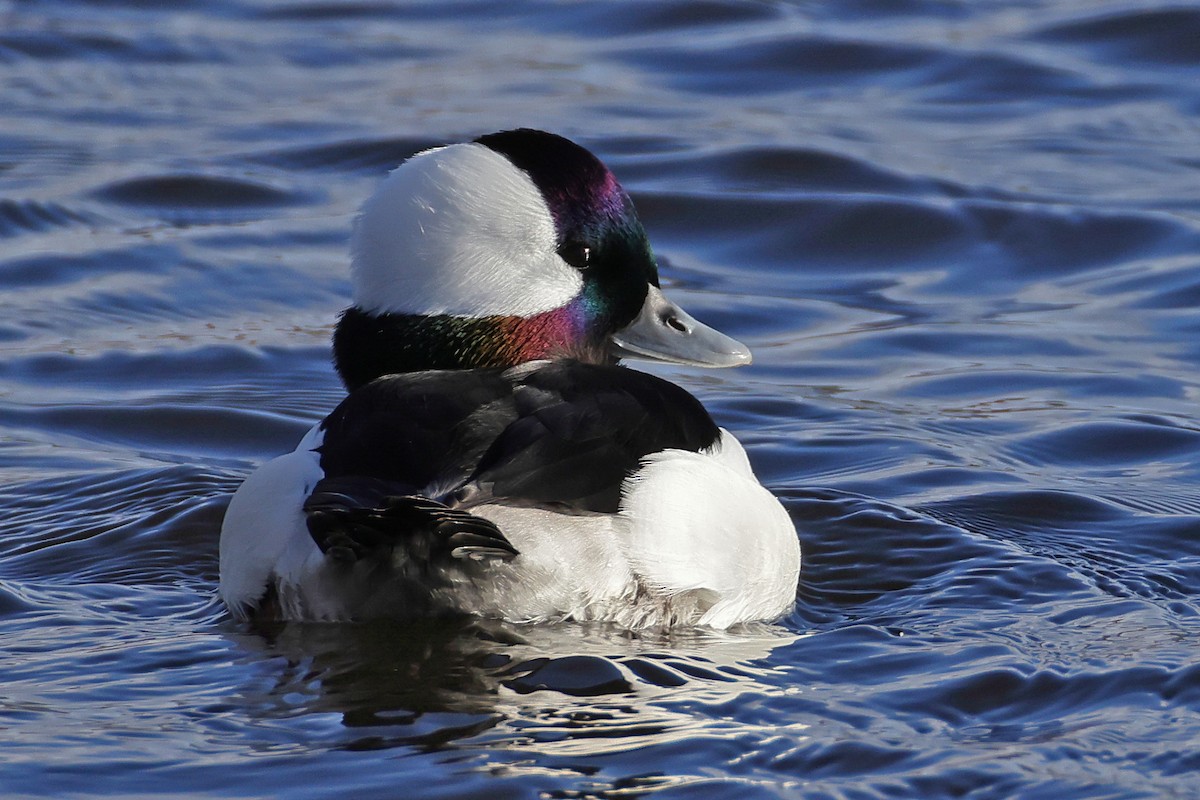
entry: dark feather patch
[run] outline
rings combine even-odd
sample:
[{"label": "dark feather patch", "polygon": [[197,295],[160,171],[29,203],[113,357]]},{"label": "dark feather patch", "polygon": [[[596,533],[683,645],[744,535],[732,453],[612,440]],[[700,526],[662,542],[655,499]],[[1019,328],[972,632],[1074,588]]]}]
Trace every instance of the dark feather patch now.
[{"label": "dark feather patch", "polygon": [[440,484],[454,487],[469,475],[495,436],[517,417],[511,401],[511,385],[498,369],[489,370],[417,372],[380,378],[351,393],[324,421],[325,436],[320,451],[322,468],[326,477],[363,476],[381,479],[408,487],[400,493],[423,493]]},{"label": "dark feather patch", "polygon": [[555,361],[525,375],[513,391],[519,418],[503,430],[483,456],[469,482],[487,495],[565,506],[574,510],[611,513],[619,508],[621,484],[644,456],[666,449],[698,451],[714,444],[720,431],[700,403],[682,388],[650,375],[624,368]]},{"label": "dark feather patch", "polygon": [[340,477],[321,480],[304,505],[309,531],[318,547],[329,557],[347,563],[401,549],[407,561],[423,572],[454,558],[484,559],[489,558],[511,559],[518,553],[494,524],[485,519],[420,496],[396,494],[403,486],[368,477]]},{"label": "dark feather patch", "polygon": [[[339,525],[350,541],[322,546],[349,548],[348,556],[361,557],[356,547],[375,547],[383,529],[402,524],[416,507],[412,495],[460,507],[488,502],[545,506],[569,512],[616,512],[622,483],[645,456],[666,449],[697,451],[712,446],[720,432],[700,403],[682,388],[650,375],[619,367],[558,360],[509,370],[435,371],[383,377],[352,393],[326,420],[320,460],[326,477],[305,507],[315,539],[328,542]],[[405,508],[388,506],[390,496],[407,496]]]}]

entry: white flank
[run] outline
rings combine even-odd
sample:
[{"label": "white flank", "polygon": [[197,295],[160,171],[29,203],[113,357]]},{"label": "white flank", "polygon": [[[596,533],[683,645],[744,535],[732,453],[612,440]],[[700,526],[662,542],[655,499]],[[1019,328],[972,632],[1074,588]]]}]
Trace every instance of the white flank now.
[{"label": "white flank", "polygon": [[644,466],[628,480],[621,514],[630,521],[624,547],[633,572],[653,591],[678,601],[689,594],[697,604],[700,624],[722,629],[739,622],[780,617],[794,602],[800,567],[800,548],[793,524],[780,502],[755,480],[737,440],[723,430],[721,442],[712,454],[673,450],[652,454],[643,461]]},{"label": "white flank", "polygon": [[294,452],[273,459],[251,474],[234,495],[224,517],[220,540],[220,596],[235,617],[244,619],[251,614],[269,587],[275,583],[277,570],[284,555],[299,542],[320,554],[308,534],[302,506],[322,475],[318,454],[314,451],[323,438],[323,432],[315,426],[304,438]]}]

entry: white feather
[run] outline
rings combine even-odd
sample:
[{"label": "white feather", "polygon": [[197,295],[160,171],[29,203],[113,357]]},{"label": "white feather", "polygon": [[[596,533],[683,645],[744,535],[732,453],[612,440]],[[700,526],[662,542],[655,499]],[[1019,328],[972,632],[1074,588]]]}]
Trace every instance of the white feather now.
[{"label": "white feather", "polygon": [[231,500],[223,521],[220,539],[220,596],[232,613],[238,618],[246,618],[263,597],[269,586],[274,583],[280,562],[289,549],[295,546],[297,530],[308,534],[302,507],[313,488],[323,475],[315,449],[321,445],[324,433],[317,427],[313,427],[293,452],[276,458],[261,466],[241,485]]},{"label": "white feather", "polygon": [[651,590],[668,597],[691,596],[697,604],[700,624],[722,629],[738,622],[777,617],[793,604],[800,568],[800,548],[793,525],[782,505],[753,476],[740,444],[727,431],[712,454],[668,450],[644,458],[642,468],[627,481],[621,513],[630,523],[625,534],[625,549],[632,569]]},{"label": "white feather", "polygon": [[557,237],[553,220],[543,197],[529,176],[502,156],[480,144],[468,143],[433,149],[414,156],[392,171],[365,205],[356,223],[351,244],[354,305],[369,313],[448,314],[471,317],[499,314],[528,316],[562,307],[582,289],[582,277],[556,254]]}]

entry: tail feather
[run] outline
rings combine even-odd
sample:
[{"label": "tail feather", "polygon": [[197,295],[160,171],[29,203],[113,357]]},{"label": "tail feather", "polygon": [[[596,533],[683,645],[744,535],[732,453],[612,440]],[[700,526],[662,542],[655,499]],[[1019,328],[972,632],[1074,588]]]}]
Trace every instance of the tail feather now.
[{"label": "tail feather", "polygon": [[431,567],[454,559],[487,560],[494,559],[509,560],[519,553],[493,522],[412,492],[410,487],[373,478],[352,476],[321,480],[303,505],[308,528],[315,543],[328,558],[347,563],[402,549],[410,562],[423,567]]}]

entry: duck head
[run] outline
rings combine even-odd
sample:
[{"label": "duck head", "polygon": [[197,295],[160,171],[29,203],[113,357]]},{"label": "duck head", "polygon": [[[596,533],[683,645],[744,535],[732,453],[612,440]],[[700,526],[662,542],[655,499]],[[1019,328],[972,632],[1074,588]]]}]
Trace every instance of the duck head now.
[{"label": "duck head", "polygon": [[587,150],[560,136],[523,128],[487,135],[473,141],[417,153],[390,174],[363,207],[352,236],[353,306],[344,313],[333,338],[336,364],[345,384],[351,389],[380,375],[418,370],[510,366],[543,358],[573,358],[594,363],[611,363],[624,356],[717,368],[750,363],[747,347],[692,318],[661,293],[655,259],[629,196],[606,167]]}]

